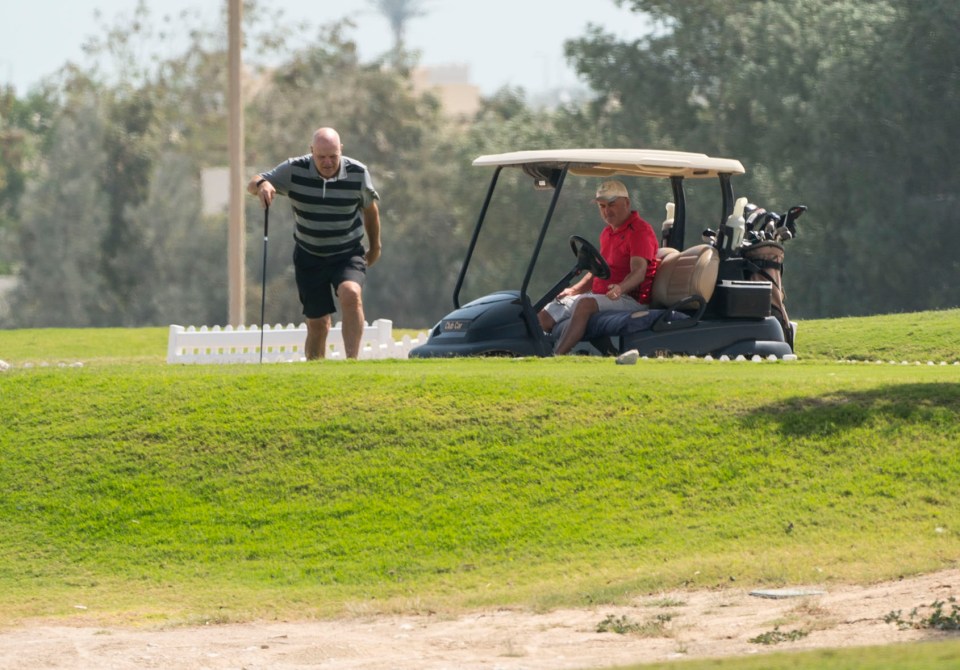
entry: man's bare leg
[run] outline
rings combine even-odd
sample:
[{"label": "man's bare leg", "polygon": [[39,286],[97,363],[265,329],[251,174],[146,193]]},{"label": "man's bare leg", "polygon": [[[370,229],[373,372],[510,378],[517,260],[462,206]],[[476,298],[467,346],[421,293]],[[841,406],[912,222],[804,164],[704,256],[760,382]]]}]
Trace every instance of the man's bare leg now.
[{"label": "man's bare leg", "polygon": [[347,358],[352,359],[358,358],[363,331],[365,324],[362,300],[362,290],[360,285],[352,281],[344,281],[337,287],[337,295],[339,299],[342,316],[342,331],[345,353]]},{"label": "man's bare leg", "polygon": [[582,338],[586,330],[590,316],[599,311],[597,301],[591,298],[582,298],[577,301],[567,326],[554,352],[558,355],[568,354]]},{"label": "man's bare leg", "polygon": [[312,319],[306,319],[307,331],[305,346],[305,352],[307,360],[314,360],[326,358],[326,348],[327,338],[331,325],[331,318],[329,314],[323,317]]},{"label": "man's bare leg", "polygon": [[551,333],[556,323],[552,316],[544,310],[541,310],[538,314],[538,320],[542,330],[547,333]]}]

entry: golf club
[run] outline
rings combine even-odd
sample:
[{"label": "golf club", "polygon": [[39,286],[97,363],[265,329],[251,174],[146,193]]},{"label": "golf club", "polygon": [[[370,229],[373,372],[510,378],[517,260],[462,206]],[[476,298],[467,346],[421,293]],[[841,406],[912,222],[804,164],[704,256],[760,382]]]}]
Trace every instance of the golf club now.
[{"label": "golf club", "polygon": [[784,217],[784,225],[789,231],[793,237],[797,237],[796,221],[807,209],[806,205],[798,205],[790,208]]},{"label": "golf club", "polygon": [[264,238],[263,253],[262,276],[261,307],[260,316],[260,350],[259,363],[262,364],[263,360],[264,333],[265,299],[267,260],[268,234],[269,210],[269,205],[266,205],[264,211]]},{"label": "golf club", "polygon": [[784,242],[793,238],[793,234],[784,226],[779,226],[774,232],[773,239],[778,242]]},{"label": "golf club", "polygon": [[746,230],[749,232],[757,229],[757,224],[762,221],[763,217],[766,213],[766,209],[753,205],[751,210],[745,221]]},{"label": "golf club", "polygon": [[764,210],[753,203],[748,203],[744,208],[743,214],[745,221],[745,232],[752,230],[754,222],[760,213]]},{"label": "golf club", "polygon": [[666,205],[666,217],[661,225],[661,242],[663,246],[666,246],[672,230],[674,222],[674,216],[675,204],[669,201]]},{"label": "golf club", "polygon": [[765,238],[769,240],[773,239],[776,228],[780,225],[781,217],[774,212],[767,212],[764,217],[763,223],[760,229],[763,233]]}]

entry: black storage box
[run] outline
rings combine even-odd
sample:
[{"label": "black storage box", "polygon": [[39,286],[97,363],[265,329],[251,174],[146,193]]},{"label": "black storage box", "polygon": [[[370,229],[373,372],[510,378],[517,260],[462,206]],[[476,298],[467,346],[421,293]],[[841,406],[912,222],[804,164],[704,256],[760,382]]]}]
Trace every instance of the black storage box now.
[{"label": "black storage box", "polygon": [[771,299],[772,283],[765,281],[723,280],[717,285],[710,307],[712,311],[721,317],[738,318],[763,318],[771,315]]}]

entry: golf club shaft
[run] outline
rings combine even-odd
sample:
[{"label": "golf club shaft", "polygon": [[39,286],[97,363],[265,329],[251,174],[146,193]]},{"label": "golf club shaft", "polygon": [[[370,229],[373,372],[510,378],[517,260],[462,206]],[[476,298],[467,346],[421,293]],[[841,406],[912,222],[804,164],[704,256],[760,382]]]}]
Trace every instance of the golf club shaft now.
[{"label": "golf club shaft", "polygon": [[262,275],[261,305],[260,318],[260,357],[259,362],[262,363],[263,359],[264,333],[265,303],[266,278],[267,262],[268,233],[269,215],[269,204],[264,208],[264,239],[263,252]]}]

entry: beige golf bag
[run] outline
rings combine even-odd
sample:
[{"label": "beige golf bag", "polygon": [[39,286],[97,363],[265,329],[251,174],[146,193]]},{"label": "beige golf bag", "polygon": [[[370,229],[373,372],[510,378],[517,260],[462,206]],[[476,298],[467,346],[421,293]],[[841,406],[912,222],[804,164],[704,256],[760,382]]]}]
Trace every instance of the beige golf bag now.
[{"label": "beige golf bag", "polygon": [[747,280],[754,281],[771,281],[771,311],[780,323],[784,333],[785,340],[793,349],[794,343],[794,334],[785,305],[785,294],[782,283],[784,248],[780,243],[773,241],[765,241],[750,246],[742,250],[742,256],[745,262],[745,275]]}]

